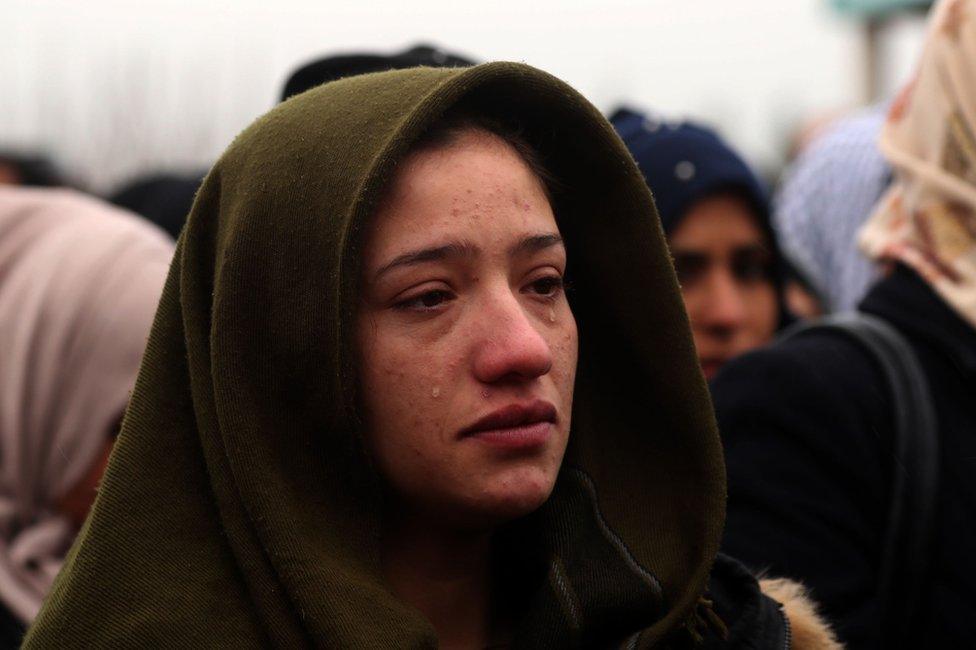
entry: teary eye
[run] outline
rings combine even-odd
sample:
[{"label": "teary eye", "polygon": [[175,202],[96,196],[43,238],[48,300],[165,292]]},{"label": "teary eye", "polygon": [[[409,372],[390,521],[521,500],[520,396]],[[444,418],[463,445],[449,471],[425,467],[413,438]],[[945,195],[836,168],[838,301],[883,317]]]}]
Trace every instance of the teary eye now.
[{"label": "teary eye", "polygon": [[564,288],[564,282],[562,277],[558,275],[547,275],[532,282],[529,286],[529,291],[534,294],[543,297],[550,298],[554,298],[560,294]]},{"label": "teary eye", "polygon": [[418,295],[412,296],[394,304],[394,308],[401,310],[428,311],[433,310],[454,299],[454,294],[449,291],[441,289],[426,291]]}]

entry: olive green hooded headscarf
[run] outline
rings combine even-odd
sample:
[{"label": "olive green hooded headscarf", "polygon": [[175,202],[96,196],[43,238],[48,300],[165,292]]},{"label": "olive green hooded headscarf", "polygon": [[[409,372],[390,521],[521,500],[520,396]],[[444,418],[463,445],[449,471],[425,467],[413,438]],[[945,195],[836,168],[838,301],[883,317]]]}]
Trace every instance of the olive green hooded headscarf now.
[{"label": "olive green hooded headscarf", "polygon": [[563,187],[554,202],[575,288],[570,298],[580,331],[580,354],[569,448],[553,497],[527,522],[519,548],[541,566],[518,586],[527,606],[516,630],[515,647],[644,646],[671,639],[692,621],[717,548],[724,516],[724,468],[709,399],[697,365],[684,310],[648,189],[628,152],[598,111],[566,84],[522,64],[494,63],[463,69],[417,69],[352,77],[305,92],[274,109],[242,133],[210,172],[194,204],[162,297],[137,385],[92,515],[26,642],[27,647],[223,647],[424,648],[437,646],[432,625],[387,589],[379,568],[380,488],[360,445],[354,409],[355,376],[350,346],[362,229],[408,147],[449,108],[517,121]]}]

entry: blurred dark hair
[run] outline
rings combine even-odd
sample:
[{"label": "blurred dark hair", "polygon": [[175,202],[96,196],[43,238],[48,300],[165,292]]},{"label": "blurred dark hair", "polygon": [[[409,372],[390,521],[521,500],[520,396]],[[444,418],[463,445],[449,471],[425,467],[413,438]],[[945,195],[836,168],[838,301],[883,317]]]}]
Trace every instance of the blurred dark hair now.
[{"label": "blurred dark hair", "polygon": [[530,169],[541,181],[547,197],[552,205],[554,195],[559,193],[559,181],[547,167],[537,149],[524,135],[523,128],[517,123],[492,117],[470,113],[462,109],[447,114],[439,120],[409,147],[411,152],[446,147],[452,144],[466,131],[477,130],[485,131],[499,137],[514,149]]},{"label": "blurred dark hair", "polygon": [[139,214],[166,231],[175,238],[178,237],[191,208],[197,191],[201,185],[204,173],[186,174],[153,173],[135,179],[122,186],[108,199],[114,204],[123,207]]},{"label": "blurred dark hair", "polygon": [[4,167],[12,171],[16,180],[16,184],[30,186],[54,187],[64,185],[63,178],[51,161],[46,157],[39,154],[30,154],[5,150],[0,150],[0,167]]},{"label": "blurred dark hair", "polygon": [[431,67],[464,67],[474,65],[475,61],[459,54],[450,53],[426,44],[419,44],[401,52],[388,55],[369,52],[349,53],[325,57],[309,62],[293,72],[287,80],[281,96],[282,101],[307,90],[325,83],[347,77],[361,74],[422,66]]}]

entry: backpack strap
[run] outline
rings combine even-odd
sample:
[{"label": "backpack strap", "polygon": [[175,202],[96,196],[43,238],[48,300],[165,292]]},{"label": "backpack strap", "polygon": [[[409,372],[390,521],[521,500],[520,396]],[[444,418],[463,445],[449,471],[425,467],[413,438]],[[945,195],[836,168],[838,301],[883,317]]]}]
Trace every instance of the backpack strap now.
[{"label": "backpack strap", "polygon": [[911,639],[919,604],[929,568],[937,502],[940,444],[937,419],[927,378],[917,357],[908,341],[884,319],[861,312],[834,315],[808,323],[800,323],[784,332],[783,339],[814,331],[833,331],[844,335],[858,344],[872,356],[885,377],[891,399],[894,427],[889,510],[882,551],[878,590],[881,603],[883,646],[890,648],[907,647]]}]

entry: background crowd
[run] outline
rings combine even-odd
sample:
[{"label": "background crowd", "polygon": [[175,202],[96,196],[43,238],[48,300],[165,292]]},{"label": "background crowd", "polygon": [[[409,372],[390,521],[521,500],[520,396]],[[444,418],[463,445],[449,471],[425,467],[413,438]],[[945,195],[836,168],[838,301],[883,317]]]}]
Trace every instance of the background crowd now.
[{"label": "background crowd", "polygon": [[[675,268],[702,372],[710,386],[726,456],[729,506],[722,549],[756,572],[803,583],[842,642],[853,648],[966,647],[976,642],[976,480],[976,414],[971,397],[976,389],[976,2],[944,0],[928,14],[923,46],[898,91],[805,124],[782,171],[751,165],[726,134],[689,110],[668,114],[633,101],[604,107],[607,118],[633,157],[651,190]],[[55,148],[48,154],[0,143],[0,647],[15,647],[36,615],[88,511],[125,412],[176,243],[208,167],[206,160],[177,169],[142,169],[137,177],[95,190],[76,179],[87,176],[59,164]],[[479,63],[474,48],[459,53],[421,44],[398,51],[339,52],[304,63],[284,78],[279,102],[335,79],[390,69],[469,66]],[[834,327],[804,327],[826,316],[855,313],[894,336],[883,343],[908,359],[907,394],[860,336]]]}]

